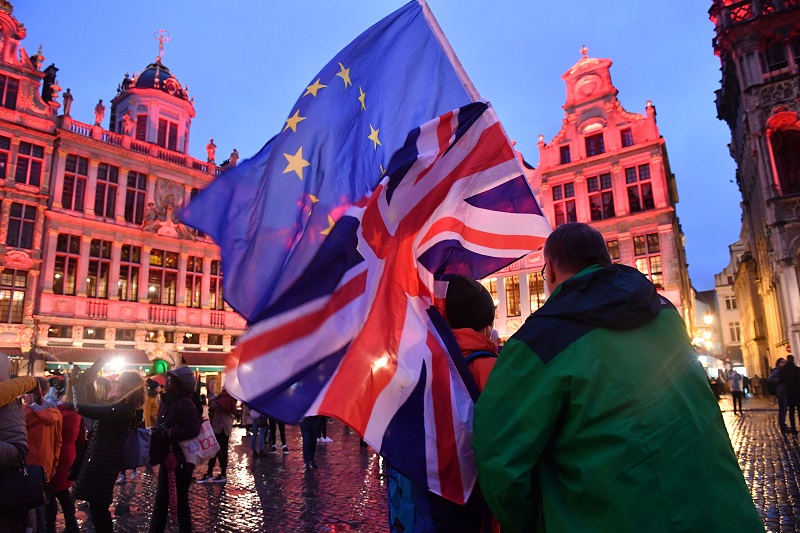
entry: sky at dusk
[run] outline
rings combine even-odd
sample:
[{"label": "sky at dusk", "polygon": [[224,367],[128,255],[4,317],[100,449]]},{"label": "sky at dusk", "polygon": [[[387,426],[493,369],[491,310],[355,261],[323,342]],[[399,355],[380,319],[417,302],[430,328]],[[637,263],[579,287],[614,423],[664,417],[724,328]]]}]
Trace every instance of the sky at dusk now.
[{"label": "sky at dusk", "polygon": [[[741,198],[734,179],[735,165],[728,152],[730,134],[726,124],[716,119],[715,90],[719,88],[719,61],[712,50],[713,26],[707,18],[711,0],[676,0],[665,2],[573,0],[569,2],[506,0],[428,0],[429,5],[482,97],[492,102],[508,134],[529,163],[538,166],[537,135],[543,134],[547,143],[560,131],[566,87],[560,77],[580,58],[579,48],[586,44],[590,56],[612,59],[611,79],[619,91],[619,100],[628,111],[643,113],[648,99],[656,105],[658,125],[665,140],[680,199],[677,210],[685,235],[691,280],[697,290],[713,289],[713,276],[729,263],[728,246],[739,238]],[[243,158],[253,156],[269,138],[280,131],[295,102],[322,67],[358,34],[406,2],[399,0],[336,0],[136,1],[81,0],[70,2],[47,0],[12,0],[15,17],[27,27],[28,36],[21,42],[30,56],[43,44],[44,66],[54,63],[59,69],[58,82],[75,96],[71,117],[91,124],[94,106],[100,98],[108,105],[125,73],[141,72],[159,53],[153,32],[165,28],[170,35],[163,62],[193,96],[197,115],[192,124],[189,154],[204,161],[205,145],[212,136],[217,146],[217,161],[225,160],[234,146]],[[108,127],[108,111],[103,126]]]}]

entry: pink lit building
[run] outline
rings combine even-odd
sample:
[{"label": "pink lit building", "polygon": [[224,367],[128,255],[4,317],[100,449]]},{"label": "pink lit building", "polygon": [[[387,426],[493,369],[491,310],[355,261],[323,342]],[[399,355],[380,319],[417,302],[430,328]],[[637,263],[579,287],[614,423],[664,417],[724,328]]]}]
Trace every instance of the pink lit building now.
[{"label": "pink lit building", "polygon": [[194,107],[186,89],[159,58],[138,74],[125,77],[105,114],[105,104],[98,102],[93,120],[81,122],[70,116],[72,92],[61,94],[53,64],[42,71],[43,53],[30,55],[21,44],[26,29],[13,17],[11,5],[4,1],[0,7],[0,193],[3,202],[0,229],[0,351],[16,357],[21,373],[63,367],[68,363],[89,364],[102,355],[114,369],[136,368],[144,370],[161,360],[170,366],[185,363],[202,371],[221,372],[225,354],[246,325],[244,319],[227,307],[222,298],[222,275],[218,248],[207,237],[181,224],[174,212],[220,173],[211,148],[203,161],[188,156],[187,150]]},{"label": "pink lit building", "polygon": [[[623,108],[610,77],[611,60],[591,58],[584,47],[581,59],[562,76],[566,86],[565,114],[560,132],[548,143],[539,135],[539,166],[526,171],[543,212],[553,227],[571,221],[590,223],[606,237],[609,251],[614,261],[633,266],[643,272],[680,311],[689,329],[695,324],[693,291],[688,274],[683,235],[676,212],[678,198],[676,182],[669,165],[665,141],[659,133],[654,105],[648,101],[644,113],[630,113]],[[540,251],[519,261],[484,282],[498,302],[497,328],[502,338],[507,338],[517,330],[528,315],[544,303],[544,285],[541,274],[543,260]]]}]

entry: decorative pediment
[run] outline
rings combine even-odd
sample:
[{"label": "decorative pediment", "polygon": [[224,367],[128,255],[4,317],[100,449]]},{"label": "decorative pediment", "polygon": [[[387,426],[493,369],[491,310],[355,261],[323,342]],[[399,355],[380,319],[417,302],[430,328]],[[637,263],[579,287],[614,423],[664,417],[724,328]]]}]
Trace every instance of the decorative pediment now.
[{"label": "decorative pediment", "polygon": [[6,267],[16,269],[27,270],[33,267],[33,261],[30,256],[26,252],[18,250],[11,250],[6,252],[3,262]]}]

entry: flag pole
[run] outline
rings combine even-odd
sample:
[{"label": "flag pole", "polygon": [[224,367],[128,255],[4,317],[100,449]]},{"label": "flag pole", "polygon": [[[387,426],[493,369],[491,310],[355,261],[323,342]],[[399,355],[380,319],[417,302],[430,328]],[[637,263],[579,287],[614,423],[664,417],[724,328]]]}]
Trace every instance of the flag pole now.
[{"label": "flag pole", "polygon": [[466,71],[458,58],[425,0],[417,0],[422,8],[425,19],[446,55],[450,60],[456,73],[465,89],[473,101],[480,101],[481,97],[476,88],[467,74]]}]

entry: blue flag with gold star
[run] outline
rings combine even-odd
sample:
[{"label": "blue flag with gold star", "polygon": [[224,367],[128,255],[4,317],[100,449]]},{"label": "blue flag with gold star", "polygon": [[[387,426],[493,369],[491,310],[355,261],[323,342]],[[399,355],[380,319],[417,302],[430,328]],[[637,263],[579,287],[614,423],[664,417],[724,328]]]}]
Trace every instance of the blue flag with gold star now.
[{"label": "blue flag with gold star", "polygon": [[284,127],[257,155],[226,171],[181,212],[184,222],[209,234],[221,248],[225,300],[252,324],[300,277],[333,226],[349,206],[362,199],[377,186],[393,153],[403,146],[409,132],[421,124],[479,98],[424,1],[414,0],[369,28],[341,51],[311,80],[288,115]]}]

